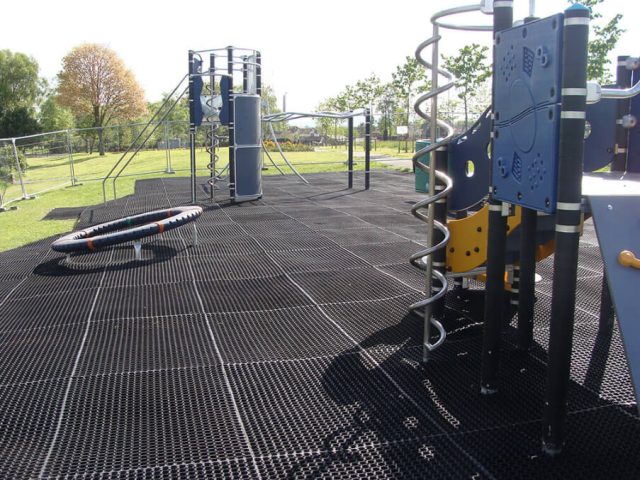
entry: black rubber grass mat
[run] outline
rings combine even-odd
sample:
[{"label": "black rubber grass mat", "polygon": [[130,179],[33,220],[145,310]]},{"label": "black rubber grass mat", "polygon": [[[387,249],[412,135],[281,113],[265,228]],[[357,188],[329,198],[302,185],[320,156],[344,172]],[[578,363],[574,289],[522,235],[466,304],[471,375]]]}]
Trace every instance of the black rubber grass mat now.
[{"label": "black rubber grass mat", "polygon": [[411,255],[425,248],[417,243],[411,242],[401,241],[399,242],[380,244],[355,245],[344,247],[349,251],[371,264],[377,266],[393,264],[397,264],[405,262],[407,263]]},{"label": "black rubber grass mat", "polygon": [[399,227],[406,226],[410,227],[422,224],[419,220],[412,216],[405,213],[397,212],[379,215],[367,215],[366,211],[361,213],[356,217],[372,225],[385,228],[393,226]]},{"label": "black rubber grass mat", "polygon": [[302,232],[310,232],[309,228],[302,223],[288,218],[284,220],[268,221],[259,221],[244,223],[242,225],[243,230],[250,235],[266,235],[283,233]]},{"label": "black rubber grass mat", "polygon": [[211,322],[214,333],[219,342],[222,357],[226,363],[242,363],[287,360],[335,355],[352,346],[353,342],[346,336],[316,307],[300,307],[269,311],[233,313],[213,315]]},{"label": "black rubber grass mat", "polygon": [[320,231],[328,229],[351,229],[366,228],[370,225],[356,217],[345,214],[341,216],[321,217],[302,219],[301,222],[312,230]]},{"label": "black rubber grass mat", "polygon": [[[481,396],[480,391],[480,358],[482,338],[475,338],[459,342],[450,343],[447,354],[434,355],[426,364],[422,364],[422,347],[398,350],[378,350],[371,353],[382,369],[389,373],[404,391],[413,398],[418,400],[423,408],[432,412],[432,416],[444,430],[451,434],[536,421],[542,417],[546,376],[546,365],[505,345],[501,352],[499,392],[490,396]],[[610,404],[574,382],[569,385],[568,410],[574,411],[605,406]],[[465,353],[457,356],[456,351]]]},{"label": "black rubber grass mat", "polygon": [[90,288],[97,288],[100,284],[104,271],[104,267],[100,266],[92,267],[85,264],[80,264],[74,265],[65,263],[65,257],[59,257],[43,262],[34,268],[33,272],[16,288],[11,297],[12,299],[16,299],[39,296],[44,293],[49,294],[57,293],[62,294]]},{"label": "black rubber grass mat", "polygon": [[8,280],[6,281],[0,281],[0,303],[4,301],[16,288],[19,284],[20,280]]},{"label": "black rubber grass mat", "polygon": [[[394,264],[378,266],[378,268],[403,282],[418,291],[424,291],[425,285],[425,273],[411,264],[407,261]],[[420,251],[419,247],[416,251]]]},{"label": "black rubber grass mat", "polygon": [[257,241],[261,248],[268,252],[303,250],[317,249],[334,247],[336,244],[329,239],[318,235],[313,232],[295,232],[293,233],[285,233],[265,235],[254,235],[253,238]]},{"label": "black rubber grass mat", "polygon": [[555,459],[549,459],[540,453],[542,424],[535,422],[466,434],[460,437],[459,441],[464,448],[475,453],[477,457],[496,478],[547,479],[576,479],[595,478],[599,479],[612,478],[630,480],[638,478],[640,470],[640,457],[637,453],[640,449],[640,422],[614,407],[610,407],[570,414],[567,420],[567,440],[562,455]]},{"label": "black rubber grass mat", "polygon": [[407,398],[402,395],[380,369],[358,354],[355,349],[334,357],[286,362],[273,362],[229,365],[228,369],[248,434],[257,455],[327,451],[347,445],[353,447],[389,442],[422,438],[439,432],[420,410]]},{"label": "black rubber grass mat", "polygon": [[402,295],[407,293],[407,287],[396,280],[378,271],[372,267],[367,268],[341,271],[325,272],[311,272],[291,274],[293,280],[299,285],[318,303],[338,303],[351,301],[383,299]]},{"label": "black rubber grass mat", "polygon": [[202,281],[215,280],[231,280],[254,279],[272,277],[280,273],[280,269],[268,256],[263,253],[253,253],[240,256],[242,257],[234,256],[223,257],[205,256],[193,257],[190,263],[192,267],[196,280]]},{"label": "black rubber grass mat", "polygon": [[268,253],[270,257],[287,272],[314,272],[344,270],[369,267],[369,265],[365,260],[361,259],[347,251],[336,246],[333,247],[309,250],[276,251]]},{"label": "black rubber grass mat", "polygon": [[[100,480],[165,480],[220,479],[244,479],[257,477],[256,468],[253,459],[226,459],[222,460],[213,460],[179,464],[152,466],[79,475],[81,479],[88,478]],[[48,478],[68,478],[66,477],[45,477]]]},{"label": "black rubber grass mat", "polygon": [[[220,258],[229,257],[237,257],[253,254],[258,254],[262,252],[262,247],[252,239],[245,235],[237,238],[233,237],[223,237],[219,239],[207,238],[199,238],[197,245],[191,248],[187,252],[189,256],[198,257],[206,257],[208,256]],[[239,257],[237,260],[242,261]]]},{"label": "black rubber grass mat", "polygon": [[301,455],[272,456],[259,459],[258,464],[262,478],[313,479],[317,478],[372,479],[444,479],[448,478],[465,479],[479,479],[486,478],[476,464],[451,446],[451,442],[444,438],[432,437],[424,440],[412,440],[373,445],[362,447],[352,446],[348,440],[336,443],[335,450]]},{"label": "black rubber grass mat", "polygon": [[182,369],[219,363],[205,315],[176,315],[178,316],[114,320],[91,322],[86,342],[76,376],[116,374],[167,369]]},{"label": "black rubber grass mat", "polygon": [[222,370],[218,367],[205,367],[131,374],[88,377],[73,380],[61,429],[45,471],[47,476],[66,475],[140,468],[157,465],[179,464],[206,461],[213,458],[240,458],[248,456],[249,452],[223,378]]},{"label": "black rubber grass mat", "polygon": [[333,209],[320,206],[306,206],[302,207],[296,206],[282,206],[277,209],[284,214],[296,219],[308,219],[332,217],[339,217],[344,215],[343,213]]},{"label": "black rubber grass mat", "polygon": [[322,307],[327,313],[360,347],[365,349],[390,348],[399,348],[422,344],[423,326],[422,318],[410,312],[408,306],[421,298],[418,294],[409,294],[398,297],[382,300],[324,305]]},{"label": "black rubber grass mat", "polygon": [[[617,323],[613,324],[611,328],[599,328],[595,322],[576,324],[574,328],[571,379],[581,384],[605,400],[621,404],[628,404],[635,403],[635,397],[622,341]],[[534,338],[538,346],[532,350],[532,355],[546,363],[547,359],[546,349],[549,339],[549,329],[540,326],[534,330]]]},{"label": "black rubber grass mat", "polygon": [[255,279],[202,281],[197,282],[197,287],[207,313],[220,313],[279,309],[284,306],[288,307],[312,305],[312,301],[305,295],[284,275],[272,276],[274,277]]},{"label": "black rubber grass mat", "polygon": [[61,207],[55,208],[49,211],[42,219],[45,220],[58,220],[77,219],[87,207],[82,205],[81,207]]},{"label": "black rubber grass mat", "polygon": [[65,377],[71,374],[78,349],[80,348],[86,327],[86,323],[77,323],[24,331],[17,331],[0,333],[0,387]]},{"label": "black rubber grass mat", "polygon": [[2,306],[2,314],[0,318],[0,333],[12,331],[49,327],[66,324],[84,322],[88,320],[98,289],[92,288],[83,290],[76,290],[63,295],[57,293],[6,301]]},{"label": "black rubber grass mat", "polygon": [[53,438],[67,383],[67,380],[36,382],[20,385],[13,385],[9,387],[0,387],[0,478],[34,478],[38,476]]},{"label": "black rubber grass mat", "polygon": [[350,229],[326,229],[318,232],[340,245],[345,246],[367,244],[372,244],[389,243],[407,241],[401,237],[391,232],[385,231],[379,228],[370,226],[366,228]]},{"label": "black rubber grass mat", "polygon": [[201,307],[195,294],[193,282],[181,282],[171,284],[113,287],[102,288],[96,304],[92,320],[98,320],[124,318],[149,317],[172,315],[202,313]]}]

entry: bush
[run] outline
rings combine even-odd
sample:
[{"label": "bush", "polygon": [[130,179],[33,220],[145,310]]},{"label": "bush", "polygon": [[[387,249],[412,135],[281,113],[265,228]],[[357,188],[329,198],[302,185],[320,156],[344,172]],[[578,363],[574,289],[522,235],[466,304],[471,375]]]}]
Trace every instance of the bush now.
[{"label": "bush", "polygon": [[[314,151],[313,146],[305,144],[300,143],[296,143],[289,141],[280,142],[281,149],[285,152],[310,152]],[[268,140],[263,142],[265,147],[269,152],[274,152],[278,151],[276,144],[272,140]]]}]

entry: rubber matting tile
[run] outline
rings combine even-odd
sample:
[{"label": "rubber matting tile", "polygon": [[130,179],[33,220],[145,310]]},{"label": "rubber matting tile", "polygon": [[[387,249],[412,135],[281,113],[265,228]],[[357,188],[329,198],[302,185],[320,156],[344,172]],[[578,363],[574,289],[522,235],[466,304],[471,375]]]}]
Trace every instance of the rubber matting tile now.
[{"label": "rubber matting tile", "polygon": [[252,279],[270,277],[280,274],[280,270],[277,265],[270,260],[268,256],[263,253],[244,254],[241,258],[236,256],[230,257],[198,257],[193,259],[192,264],[195,277],[198,281],[233,279]]},{"label": "rubber matting tile", "polygon": [[33,478],[37,477],[43,464],[55,432],[59,414],[66,387],[67,381],[58,381],[38,382],[22,385],[0,388],[0,478]]},{"label": "rubber matting tile", "polygon": [[67,402],[64,420],[46,470],[47,476],[68,475],[125,469],[143,468],[147,466],[201,462],[214,458],[235,458],[247,456],[248,452],[220,367],[209,367],[131,374],[87,377],[74,380]]},{"label": "rubber matting tile", "polygon": [[422,318],[410,312],[407,307],[421,297],[415,294],[409,294],[395,298],[365,302],[346,303],[322,306],[323,310],[337,323],[363,348],[367,349],[384,348],[399,348],[422,344],[423,326]]},{"label": "rubber matting tile", "polygon": [[196,283],[206,311],[210,313],[220,313],[279,309],[284,306],[289,307],[311,305],[312,301],[305,295],[288,279],[283,275],[258,279],[202,281]]},{"label": "rubber matting tile", "polygon": [[376,245],[356,245],[344,247],[348,250],[369,263],[377,266],[401,263],[405,260],[408,264],[409,257],[413,254],[425,248],[415,242],[395,242]]},{"label": "rubber matting tile", "polygon": [[229,365],[229,370],[235,395],[256,455],[268,455],[299,452],[328,451],[347,442],[354,447],[379,443],[421,438],[438,432],[427,418],[405,397],[393,385],[380,369],[355,353],[335,357],[287,362],[273,362]]},{"label": "rubber matting tile", "polygon": [[204,257],[208,256],[220,258],[262,253],[262,249],[258,243],[244,234],[238,238],[230,237],[218,239],[199,239],[198,245],[188,250],[189,255],[195,257]]},{"label": "rubber matting tile", "polygon": [[254,235],[255,239],[265,251],[284,251],[305,250],[335,247],[335,243],[328,239],[318,235],[313,232],[304,232],[302,233],[291,233],[275,235]]},{"label": "rubber matting tile", "polygon": [[540,422],[489,430],[463,435],[459,440],[463,447],[473,452],[478,458],[496,478],[542,479],[576,479],[597,478],[636,479],[640,470],[640,457],[636,454],[640,449],[640,422],[612,407],[583,413],[569,414],[567,422],[567,442],[560,457],[551,459],[541,454],[541,442],[542,426]]},{"label": "rubber matting tile", "polygon": [[323,217],[306,219],[300,221],[310,228],[317,231],[320,231],[328,229],[352,229],[365,228],[371,226],[360,219],[346,214],[342,216]]},{"label": "rubber matting tile", "polygon": [[103,288],[98,298],[92,320],[97,320],[123,318],[149,317],[184,314],[201,313],[201,308],[196,297],[193,282],[183,282],[164,285],[151,285],[116,287]]},{"label": "rubber matting tile", "polygon": [[113,320],[92,322],[80,362],[77,375],[81,376],[128,373],[142,371],[185,368],[215,364],[219,364],[205,315],[178,315],[180,316]]},{"label": "rubber matting tile", "polygon": [[82,206],[80,207],[60,207],[52,209],[41,219],[46,220],[60,220],[75,219],[79,218],[79,217],[86,207]]},{"label": "rubber matting tile", "polygon": [[35,329],[73,323],[81,323],[88,320],[98,289],[84,289],[63,295],[57,294],[44,295],[7,301],[2,307],[2,314],[0,318],[0,332]]},{"label": "rubber matting tile", "polygon": [[[579,323],[575,325],[573,339],[573,350],[571,366],[571,379],[597,394],[605,400],[621,404],[627,404],[636,402],[623,344],[616,322],[611,329],[599,329],[596,321],[589,324],[585,323]],[[532,350],[532,355],[544,362],[547,362],[546,348],[549,341],[549,328],[535,328],[534,333],[534,339],[540,347]]]},{"label": "rubber matting tile", "polygon": [[353,343],[333,324],[329,321],[317,307],[302,307],[262,312],[249,312],[215,315],[211,323],[216,338],[219,342],[221,353],[225,361],[229,363],[272,361],[334,355],[353,347]]},{"label": "rubber matting tile", "polygon": [[37,264],[35,262],[23,259],[21,260],[3,261],[0,271],[0,281],[14,281],[16,282],[29,275],[33,270]]},{"label": "rubber matting tile", "polygon": [[343,270],[368,267],[368,263],[347,251],[335,246],[334,247],[310,250],[304,250],[282,251],[270,252],[269,256],[287,272],[317,272],[326,271]]},{"label": "rubber matting tile", "polygon": [[[428,363],[422,364],[422,347],[389,351],[378,350],[371,353],[382,367],[410,397],[420,402],[421,407],[432,412],[438,423],[450,433],[470,431],[539,420],[542,416],[546,376],[546,366],[540,362],[511,348],[503,347],[501,355],[499,392],[490,396],[481,396],[479,383],[481,365],[480,358],[482,339],[478,338],[449,344],[449,350],[446,355],[434,356]],[[568,410],[572,411],[603,406],[608,404],[574,382],[569,384]],[[456,351],[464,354],[457,356]]]},{"label": "rubber matting tile", "polygon": [[123,265],[106,269],[103,285],[109,287],[113,287],[153,285],[167,284],[192,281],[192,277],[189,265],[183,258],[177,259],[167,258],[163,259],[135,262],[137,261],[128,262]]},{"label": "rubber matting tile", "polygon": [[178,480],[205,479],[245,479],[257,476],[253,460],[235,459],[224,460],[214,460],[173,465],[150,466],[141,468],[87,474],[79,477],[103,480],[165,480],[174,479]]},{"label": "rubber matting tile", "polygon": [[389,274],[400,281],[408,285],[417,291],[423,291],[425,286],[425,273],[421,270],[415,267],[408,262],[408,258],[407,261],[396,264],[379,266],[379,269]]},{"label": "rubber matting tile", "polygon": [[342,229],[330,229],[322,230],[321,234],[338,244],[344,246],[367,244],[372,244],[401,242],[405,239],[393,233],[385,231],[376,227],[366,227],[368,228],[350,229],[346,230]]},{"label": "rubber matting tile", "polygon": [[480,468],[451,445],[451,441],[445,438],[434,437],[422,440],[415,440],[363,447],[353,447],[348,440],[339,444],[335,450],[302,455],[270,456],[257,460],[263,478],[312,479],[320,478],[327,479],[339,478],[354,479],[436,479],[459,478],[479,480],[486,477],[480,474]]},{"label": "rubber matting tile", "polygon": [[283,213],[295,219],[306,219],[321,218],[341,216],[344,214],[334,209],[317,206],[303,207],[293,206],[288,207],[281,207],[277,209]]},{"label": "rubber matting tile", "polygon": [[2,303],[17,286],[21,280],[9,280],[0,282],[0,303]]},{"label": "rubber matting tile", "polygon": [[104,267],[92,267],[85,265],[79,265],[75,267],[69,264],[65,264],[64,257],[59,257],[42,263],[35,268],[32,274],[28,276],[12,294],[13,299],[32,297],[44,294],[71,292],[83,289],[92,288],[97,288],[100,284],[104,271]]},{"label": "rubber matting tile", "polygon": [[60,378],[70,375],[86,329],[86,323],[79,323],[25,331],[19,331],[0,333],[0,386],[4,386]]},{"label": "rubber matting tile", "polygon": [[309,228],[302,223],[292,219],[288,219],[284,220],[278,220],[270,222],[254,222],[242,223],[242,228],[250,235],[267,235],[283,233],[298,232],[310,232]]},{"label": "rubber matting tile", "polygon": [[356,216],[369,224],[385,228],[392,226],[413,226],[420,222],[413,216],[398,212],[381,215],[367,215],[366,210]]},{"label": "rubber matting tile", "polygon": [[369,266],[363,269],[329,272],[296,273],[292,275],[293,280],[298,284],[318,303],[335,303],[351,301],[383,299],[393,297],[407,293],[407,287],[399,282]]}]

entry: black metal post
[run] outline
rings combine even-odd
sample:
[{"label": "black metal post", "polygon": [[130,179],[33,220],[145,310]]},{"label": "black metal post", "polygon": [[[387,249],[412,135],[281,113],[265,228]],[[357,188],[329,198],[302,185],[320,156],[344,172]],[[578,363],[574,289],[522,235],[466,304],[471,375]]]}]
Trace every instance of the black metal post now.
[{"label": "black metal post", "polygon": [[[500,333],[503,322],[504,285],[507,225],[507,218],[503,213],[503,206],[501,202],[493,198],[493,191],[491,188],[489,203],[488,236],[487,267],[487,275],[484,314],[484,325],[481,372],[481,394],[495,394],[498,389],[497,381],[499,365]],[[494,14],[493,37],[500,31],[511,27],[513,20],[513,1],[504,1],[495,5]],[[493,60],[493,65],[496,66],[495,51],[494,47]],[[496,97],[494,91],[492,98]]]},{"label": "black metal post", "polygon": [[261,96],[262,91],[261,70],[261,54],[260,52],[256,52],[255,58],[256,64],[256,95]]},{"label": "black metal post", "polygon": [[348,188],[353,188],[353,168],[354,138],[354,121],[353,117],[349,117],[348,120]]},{"label": "black metal post", "polygon": [[[443,146],[430,154],[435,155],[435,167],[437,171],[448,172],[448,154],[447,147]],[[432,254],[432,266],[434,270],[437,270],[443,274],[446,274],[446,249],[440,249]],[[447,219],[447,198],[445,197],[434,203],[434,219],[446,225]],[[445,296],[434,303],[432,307],[432,315],[437,318],[442,318],[445,311]],[[433,244],[437,244],[443,240],[444,236],[438,229],[434,229]],[[435,194],[445,189],[445,185],[437,181],[436,176]],[[438,281],[432,287],[432,292],[435,294],[441,290],[443,286]]]},{"label": "black metal post", "polygon": [[243,86],[243,93],[248,93],[248,69],[247,58],[248,57],[244,56],[242,58],[243,62],[242,66]]},{"label": "black metal post", "polygon": [[[215,201],[215,188],[216,166],[216,154],[217,156],[215,137],[215,126],[212,119],[211,125],[209,126],[210,130],[212,144],[210,146],[211,150],[210,155],[210,200]],[[210,85],[211,102],[213,103],[213,98],[215,95],[216,90],[215,63],[216,55],[212,52],[210,55],[210,63],[209,67],[210,79],[209,77]]]},{"label": "black metal post", "polygon": [[365,190],[368,190],[370,187],[370,159],[371,121],[371,112],[368,107],[365,111]]},{"label": "black metal post", "polygon": [[196,146],[196,132],[194,80],[193,74],[198,73],[195,72],[194,53],[193,51],[189,51],[188,57],[189,85],[188,93],[189,97],[189,110],[190,120],[189,131],[190,153],[191,194],[191,202],[196,203],[196,154],[195,150]]},{"label": "black metal post", "polygon": [[520,350],[524,351],[528,351],[531,346],[533,338],[533,321],[535,297],[536,248],[537,212],[534,210],[522,207],[521,212],[521,220],[520,229],[521,233],[520,246],[520,253],[518,297],[518,318],[517,345]]},{"label": "black metal post", "polygon": [[549,338],[548,365],[543,423],[543,451],[550,456],[561,452],[565,439],[564,425],[566,416],[575,308],[579,238],[581,226],[581,184],[582,178],[586,99],[587,54],[589,23],[589,9],[579,4],[575,4],[565,10],[562,70],[562,98],[558,160],[556,231],[551,319]]},{"label": "black metal post", "polygon": [[235,108],[235,99],[233,89],[233,67],[234,63],[233,54],[233,47],[229,46],[227,49],[227,72],[229,75],[229,86],[228,97],[229,111],[228,118],[229,122],[228,127],[229,145],[228,149],[229,167],[229,191],[230,197],[233,201],[235,198],[235,182],[236,178],[235,171],[235,128],[234,124],[235,118],[234,112]]}]

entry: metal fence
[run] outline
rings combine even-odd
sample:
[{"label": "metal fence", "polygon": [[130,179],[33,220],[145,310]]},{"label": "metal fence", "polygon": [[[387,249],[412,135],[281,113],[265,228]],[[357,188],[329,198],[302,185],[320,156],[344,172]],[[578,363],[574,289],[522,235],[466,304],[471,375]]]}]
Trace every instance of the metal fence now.
[{"label": "metal fence", "polygon": [[[5,139],[0,139],[0,209],[10,208],[14,202],[32,197],[53,189],[95,181],[101,181],[147,123],[130,124],[95,128],[73,129]],[[185,121],[166,121],[159,124],[155,132],[143,146],[142,150],[150,153],[138,157],[133,165],[122,176],[183,172],[189,171],[188,158],[188,146],[189,124]],[[204,130],[198,134],[197,142],[203,146],[205,141]],[[104,155],[100,155],[100,136],[102,136],[102,148]]]}]

